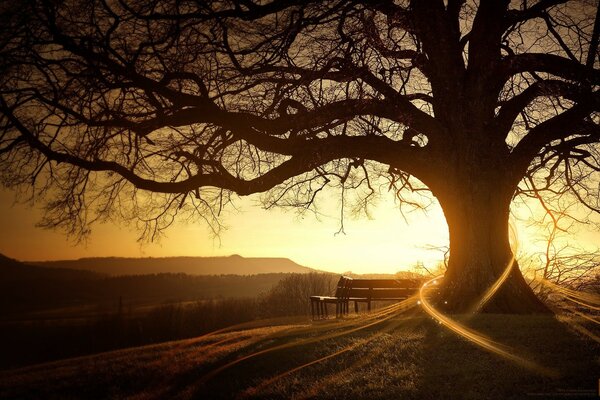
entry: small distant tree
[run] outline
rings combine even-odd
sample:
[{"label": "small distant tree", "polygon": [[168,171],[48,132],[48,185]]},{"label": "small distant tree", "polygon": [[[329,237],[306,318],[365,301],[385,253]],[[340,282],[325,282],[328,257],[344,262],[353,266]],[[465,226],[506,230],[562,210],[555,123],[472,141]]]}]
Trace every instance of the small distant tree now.
[{"label": "small distant tree", "polygon": [[[45,226],[66,228],[72,234],[83,235],[97,218],[138,219],[142,234],[150,237],[171,224],[176,216],[201,218],[218,227],[218,214],[233,193],[244,196],[265,191],[267,206],[311,207],[326,185],[339,188],[342,198],[353,188],[359,205],[369,206],[382,181],[402,202],[412,202],[409,192],[430,191],[442,207],[449,227],[450,253],[442,294],[451,311],[468,310],[509,266],[513,272],[483,310],[498,312],[538,312],[547,310],[526,283],[511,252],[508,236],[509,208],[515,193],[566,190],[592,211],[598,212],[600,77],[598,47],[600,29],[598,0],[410,0],[273,0],[269,1],[71,0],[27,0],[3,4],[0,32],[0,176],[5,186],[36,187],[38,196],[46,194]],[[529,177],[536,186],[526,186]]]},{"label": "small distant tree", "polygon": [[260,310],[267,316],[283,316],[306,315],[310,315],[310,309],[309,296],[333,294],[339,276],[328,273],[311,272],[304,274],[292,274],[286,277],[260,298]]}]

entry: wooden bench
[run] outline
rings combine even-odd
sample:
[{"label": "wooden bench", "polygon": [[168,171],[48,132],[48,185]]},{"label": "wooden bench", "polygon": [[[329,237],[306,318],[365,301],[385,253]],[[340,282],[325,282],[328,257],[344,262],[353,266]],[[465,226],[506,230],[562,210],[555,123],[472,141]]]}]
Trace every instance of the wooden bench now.
[{"label": "wooden bench", "polygon": [[372,301],[396,301],[403,300],[417,293],[424,281],[420,279],[355,279],[348,277],[342,276],[338,282],[334,296],[310,296],[312,317],[327,318],[328,315],[327,304],[336,304],[336,318],[348,313],[349,303],[353,300],[355,312],[358,312],[358,303],[366,303],[369,312],[372,306]]},{"label": "wooden bench", "polygon": [[352,279],[350,287],[347,294],[349,301],[354,301],[355,312],[358,312],[358,303],[367,303],[367,309],[371,312],[371,305],[373,301],[398,301],[406,299],[418,292],[423,283],[422,279]]},{"label": "wooden bench", "polygon": [[327,318],[328,314],[327,304],[336,304],[336,318],[340,317],[343,314],[347,314],[348,310],[348,295],[352,278],[341,276],[337,284],[335,294],[332,296],[310,296],[312,320],[315,320],[315,315],[319,318]]}]

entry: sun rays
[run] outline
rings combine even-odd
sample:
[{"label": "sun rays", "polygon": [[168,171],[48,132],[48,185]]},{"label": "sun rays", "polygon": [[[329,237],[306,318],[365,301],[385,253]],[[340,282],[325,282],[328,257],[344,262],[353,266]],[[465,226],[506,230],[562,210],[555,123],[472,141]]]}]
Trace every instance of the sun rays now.
[{"label": "sun rays", "polygon": [[510,222],[509,227],[509,234],[511,245],[511,250],[512,254],[510,259],[507,263],[502,274],[500,276],[488,289],[484,294],[479,302],[474,306],[473,313],[481,311],[485,305],[490,301],[509,276],[512,270],[515,263],[515,254],[517,254],[519,243],[516,229],[514,224]]},{"label": "sun rays", "polygon": [[[408,309],[416,304],[416,295],[403,301],[389,306],[370,314],[352,319],[344,320],[338,323],[334,321],[316,327],[300,328],[294,329],[291,333],[295,335],[310,334],[315,335],[311,337],[269,347],[234,360],[212,371],[202,378],[206,381],[221,372],[235,365],[252,358],[268,353],[293,347],[300,346],[340,337],[371,327],[386,321],[398,314],[401,311]],[[270,338],[274,340],[285,335],[288,332],[273,334]],[[330,356],[316,360],[310,364],[322,361]],[[333,328],[334,332],[330,332]],[[341,350],[338,354],[342,354]]]},{"label": "sun rays", "polygon": [[[516,348],[501,343],[439,311],[429,299],[429,294],[438,287],[442,277],[436,277],[425,283],[417,294],[401,302],[382,308],[371,313],[339,319],[316,322],[310,325],[291,326],[287,329],[281,329],[260,339],[255,344],[258,348],[248,354],[241,354],[204,374],[197,383],[203,386],[223,372],[245,362],[288,349],[312,345],[330,340],[344,338],[342,346],[332,346],[331,350],[312,359],[305,360],[252,384],[239,394],[239,398],[259,396],[269,391],[281,381],[288,385],[294,380],[289,377],[349,353],[355,352],[393,333],[399,327],[414,319],[415,315],[403,315],[408,310],[418,310],[415,306],[420,305],[426,314],[446,329],[477,347],[528,370],[537,375],[553,378],[558,376],[557,370],[543,365],[517,352]],[[550,282],[543,282],[553,291],[576,304],[584,304],[591,310],[596,310],[600,304],[600,297],[593,294],[576,291],[556,285]],[[484,305],[492,299],[509,275],[514,264],[514,258],[512,258],[499,278],[482,296],[474,312],[481,310]],[[327,375],[309,383],[298,398],[309,398],[313,392],[317,392],[331,377]],[[348,372],[372,363],[378,356],[369,354],[368,358],[358,358],[348,366],[344,367],[343,371]],[[577,322],[560,317],[576,330],[596,341],[600,342],[600,338],[591,331]],[[204,338],[231,330],[261,325],[260,321],[206,334]],[[591,315],[573,308],[572,314],[595,323],[600,322]],[[229,344],[232,339],[222,339],[210,344],[215,347]],[[361,332],[368,332],[357,338],[351,334]],[[371,332],[368,328],[378,328]]]},{"label": "sun rays", "polygon": [[513,353],[514,349],[507,347],[488,338],[474,330],[463,325],[443,314],[433,307],[427,298],[426,294],[429,289],[436,284],[441,277],[436,277],[425,283],[420,290],[420,300],[422,308],[433,318],[448,329],[478,346],[524,367],[544,375],[552,376],[556,375],[554,371],[539,365],[532,361]]},{"label": "sun rays", "polygon": [[562,308],[567,314],[560,317],[562,321],[566,323],[575,330],[594,341],[600,344],[600,336],[584,326],[583,325],[581,319],[600,325],[600,320],[598,314],[600,310],[600,296],[588,292],[578,291],[558,285],[546,279],[539,279],[540,283],[554,294],[558,295],[567,302]]},{"label": "sun rays", "polygon": [[558,294],[565,299],[569,301],[577,304],[589,309],[593,310],[600,311],[600,296],[595,294],[586,292],[578,291],[560,286],[550,281],[551,280],[542,279],[540,282],[554,292]]}]

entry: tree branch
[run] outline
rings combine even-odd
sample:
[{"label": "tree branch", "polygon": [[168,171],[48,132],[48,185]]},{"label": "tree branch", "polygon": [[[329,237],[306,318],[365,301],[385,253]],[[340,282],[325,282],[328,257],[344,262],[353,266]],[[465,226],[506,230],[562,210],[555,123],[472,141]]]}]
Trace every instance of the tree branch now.
[{"label": "tree branch", "polygon": [[600,36],[600,3],[598,3],[595,19],[594,26],[586,60],[586,65],[588,68],[592,68],[597,60],[596,59],[597,57],[600,62],[600,54],[598,54],[598,48]]},{"label": "tree branch", "polygon": [[543,16],[545,11],[557,5],[565,3],[570,0],[540,0],[532,6],[524,9],[525,10],[511,10],[507,13],[507,17],[505,20],[505,24],[506,28],[511,26],[531,19],[538,18]]},{"label": "tree branch", "polygon": [[0,110],[30,146],[40,152],[49,160],[59,163],[67,163],[89,171],[106,172],[115,172],[139,189],[163,193],[186,193],[201,187],[213,186],[229,190],[241,195],[263,192],[292,177],[308,171],[335,159],[350,158],[358,158],[371,159],[399,167],[418,176],[422,172],[428,170],[428,161],[414,147],[379,136],[361,137],[335,136],[323,139],[299,140],[266,138],[255,135],[241,134],[253,144],[258,143],[264,145],[265,140],[276,140],[280,141],[279,150],[287,147],[287,152],[292,155],[290,159],[271,169],[267,172],[251,180],[245,180],[231,174],[223,168],[218,168],[218,173],[198,174],[179,181],[158,181],[142,177],[133,170],[113,161],[108,161],[97,158],[91,160],[75,155],[57,151],[41,141],[16,117],[4,100],[0,97]]},{"label": "tree branch", "polygon": [[586,93],[589,95],[582,87],[577,85],[558,80],[544,80],[535,82],[519,94],[504,102],[494,119],[496,130],[501,133],[505,133],[509,131],[518,115],[537,97],[546,96],[563,97],[573,101],[577,101]]},{"label": "tree branch", "polygon": [[596,85],[600,84],[600,70],[590,68],[572,60],[559,56],[551,54],[535,53],[525,53],[506,56],[501,62],[499,66],[499,76],[505,81],[514,75],[527,72],[544,72],[561,77],[565,79],[587,82]]},{"label": "tree branch", "polygon": [[575,105],[568,110],[539,124],[530,130],[527,134],[517,145],[513,150],[510,157],[517,173],[523,176],[532,159],[536,156],[543,147],[550,144],[552,141],[566,138],[573,135],[591,136],[591,142],[600,141],[600,129],[598,125],[592,122],[586,121],[586,118],[594,111],[600,110],[600,92],[595,92],[592,96],[588,96],[586,100]]}]

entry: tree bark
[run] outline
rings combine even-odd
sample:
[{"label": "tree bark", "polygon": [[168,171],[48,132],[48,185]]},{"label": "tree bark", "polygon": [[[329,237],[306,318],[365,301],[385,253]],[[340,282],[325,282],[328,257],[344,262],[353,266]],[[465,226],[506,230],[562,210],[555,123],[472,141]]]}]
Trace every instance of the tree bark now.
[{"label": "tree bark", "polygon": [[[509,237],[509,225],[510,205],[514,189],[512,185],[504,183],[502,171],[488,166],[456,179],[448,176],[441,190],[433,190],[444,212],[448,226],[450,243],[450,255],[448,267],[444,277],[437,301],[439,307],[449,312],[460,313],[477,311],[495,313],[514,313],[521,314],[550,312],[548,308],[540,301],[525,280],[512,253]],[[509,275],[484,305],[480,304],[490,289],[500,280],[507,268],[511,268]]]}]

